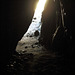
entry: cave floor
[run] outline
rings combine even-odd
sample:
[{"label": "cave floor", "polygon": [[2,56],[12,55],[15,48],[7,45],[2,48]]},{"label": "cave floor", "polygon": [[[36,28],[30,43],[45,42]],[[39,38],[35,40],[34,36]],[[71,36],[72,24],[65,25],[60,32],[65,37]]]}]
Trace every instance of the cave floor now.
[{"label": "cave floor", "polygon": [[[67,74],[68,72],[69,74],[69,70],[65,68],[67,68],[67,67],[64,61],[64,56],[60,54],[57,52],[55,52],[51,50],[46,49],[45,47],[40,45],[38,40],[36,38],[32,37],[25,37],[27,38],[22,38],[18,43],[16,49],[17,53],[16,54],[14,53],[10,59],[8,64],[7,65],[7,71],[8,75],[40,75],[38,74],[47,75],[61,75],[65,74],[65,70]],[[72,73],[70,74],[72,75]]]}]

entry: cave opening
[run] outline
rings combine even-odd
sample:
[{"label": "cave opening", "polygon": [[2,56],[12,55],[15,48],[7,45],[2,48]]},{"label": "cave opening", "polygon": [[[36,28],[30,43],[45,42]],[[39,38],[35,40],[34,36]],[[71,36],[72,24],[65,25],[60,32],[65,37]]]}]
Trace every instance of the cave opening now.
[{"label": "cave opening", "polygon": [[[50,48],[52,48],[53,41],[54,41],[57,35],[59,29],[62,28],[63,30],[61,31],[64,31],[65,28],[64,23],[64,16],[65,12],[64,14],[64,8],[62,2],[59,0],[52,0],[50,1],[50,5],[49,6],[51,6],[49,12],[50,16],[47,16],[47,17],[51,18],[49,19],[46,18],[45,20],[46,15],[44,18],[43,16],[45,15],[43,15],[45,11],[43,10],[47,10],[45,8],[46,5],[48,7],[47,5],[49,1],[47,0],[38,0],[38,3],[37,3],[35,11],[33,16],[32,21],[28,29],[22,38],[18,43],[16,47],[16,51],[18,52],[22,51],[20,52],[27,50],[25,51],[33,49],[30,47],[34,44],[35,46],[35,42],[39,42],[43,47],[43,44],[46,48],[46,46]],[[50,25],[47,24],[48,23],[45,21],[47,21],[50,20]],[[25,46],[28,45],[28,46],[25,50]],[[46,23],[47,25],[49,26],[46,26]],[[43,23],[44,21],[44,25]],[[46,12],[47,14],[47,11]],[[30,43],[31,42],[33,43]],[[26,44],[23,44],[24,43]],[[38,44],[37,45],[38,47]]]},{"label": "cave opening", "polygon": [[[72,54],[71,50],[73,50],[71,43],[72,37],[68,35],[66,27],[65,28],[64,15],[67,13],[64,13],[64,8],[62,3],[61,0],[47,0],[48,1],[46,5],[46,8],[45,10],[44,8],[45,6],[44,6],[46,2],[46,0],[40,0],[39,0],[37,6],[37,7],[33,16],[32,21],[27,31],[24,35],[20,41],[18,41],[18,43],[16,47],[16,51],[17,53],[13,55],[7,67],[8,67],[8,73],[11,75],[15,75],[15,74],[19,75],[23,74],[21,75],[38,75],[40,74],[51,75],[49,74],[53,75],[60,74],[60,75],[64,73],[67,74],[65,73],[69,74],[69,72],[72,73],[71,69],[73,66],[68,64],[69,60],[71,63],[71,60],[67,58],[73,56],[70,54]],[[40,3],[41,2],[43,3]]]},{"label": "cave opening", "polygon": [[[19,43],[23,44],[25,42],[25,43],[28,43],[28,41],[29,41],[30,45],[28,45],[28,48],[26,48],[28,50],[28,48],[30,49],[30,45],[32,46],[33,44],[35,45],[34,43],[39,42],[38,38],[39,39],[40,36],[41,35],[41,27],[42,27],[42,16],[47,0],[38,0],[38,2],[36,6],[36,8],[33,16],[32,21],[27,31],[22,38],[18,43],[17,47],[16,47],[16,51],[24,50],[24,48],[23,48],[24,46],[20,46],[20,44]],[[33,43],[30,43],[30,41]],[[31,41],[32,39],[33,41]],[[38,46],[38,44],[37,45]],[[33,39],[34,38],[34,39]],[[27,41],[28,40],[28,41]],[[29,41],[30,40],[30,41]],[[26,42],[27,41],[27,42]],[[32,48],[31,48],[32,49]]]}]

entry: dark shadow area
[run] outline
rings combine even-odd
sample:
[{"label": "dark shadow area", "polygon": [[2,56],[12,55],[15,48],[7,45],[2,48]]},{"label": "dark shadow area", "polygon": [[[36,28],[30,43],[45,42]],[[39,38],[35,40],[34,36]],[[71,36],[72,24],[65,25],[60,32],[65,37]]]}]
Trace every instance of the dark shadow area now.
[{"label": "dark shadow area", "polygon": [[24,0],[26,1],[22,0],[9,0],[5,1],[6,0],[2,1],[1,2],[1,23],[0,27],[1,39],[1,47],[0,52],[1,50],[0,55],[0,59],[1,57],[0,64],[0,69],[1,67],[0,71],[3,71],[5,67],[5,66],[8,62],[8,61],[11,57],[13,52],[15,52],[15,50],[17,43],[22,37],[27,30],[30,24],[34,13],[35,7],[37,0],[35,1],[36,0],[29,1],[31,0]]}]

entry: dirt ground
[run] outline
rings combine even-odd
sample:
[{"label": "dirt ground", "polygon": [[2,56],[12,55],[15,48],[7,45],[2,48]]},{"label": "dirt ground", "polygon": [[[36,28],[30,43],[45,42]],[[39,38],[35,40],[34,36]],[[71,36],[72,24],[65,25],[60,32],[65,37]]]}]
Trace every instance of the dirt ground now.
[{"label": "dirt ground", "polygon": [[73,75],[75,74],[74,71],[74,63],[72,63],[71,59],[65,58],[64,54],[59,54],[61,53],[50,50],[46,49],[44,46],[40,45],[38,40],[36,38],[32,37],[27,37],[29,38],[23,38],[19,41],[17,46],[16,49],[17,52],[13,54],[12,55],[11,59],[10,59],[8,64],[7,65],[7,75],[40,75],[38,74],[47,75],[62,75],[66,74],[69,75],[67,74]]}]

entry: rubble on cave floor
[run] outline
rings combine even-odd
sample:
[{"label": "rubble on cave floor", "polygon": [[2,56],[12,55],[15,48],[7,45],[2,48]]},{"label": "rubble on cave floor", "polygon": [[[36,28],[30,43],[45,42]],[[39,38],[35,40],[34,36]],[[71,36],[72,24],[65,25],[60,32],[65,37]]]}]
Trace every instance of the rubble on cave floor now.
[{"label": "rubble on cave floor", "polygon": [[66,62],[65,64],[63,53],[62,55],[57,53],[58,52],[54,52],[51,50],[46,49],[44,46],[40,45],[38,40],[36,38],[32,37],[27,37],[25,38],[21,38],[23,39],[19,41],[17,46],[16,49],[17,53],[13,54],[7,65],[7,74],[10,75],[37,75],[41,74],[46,75],[58,75],[67,74],[65,73],[66,71],[68,75],[70,73],[70,69],[68,68],[71,66],[65,66]]},{"label": "rubble on cave floor", "polygon": [[[50,73],[53,74],[60,74],[62,64],[61,61],[63,61],[63,57],[61,60],[61,56],[56,56],[56,54],[48,51],[49,52],[45,51],[45,53],[43,52],[44,53],[35,54],[35,55],[32,53],[18,54],[13,54],[11,59],[10,60],[8,65],[7,66],[7,71],[8,75],[35,75],[44,74],[47,75],[45,74],[49,75]],[[59,60],[59,65],[58,63]],[[37,50],[36,52],[38,52]]]},{"label": "rubble on cave floor", "polygon": [[16,49],[16,50],[19,54],[30,53],[35,54],[33,55],[38,54],[40,53],[44,51],[41,51],[46,49],[40,44],[38,39],[35,37],[23,37],[18,43]]}]

